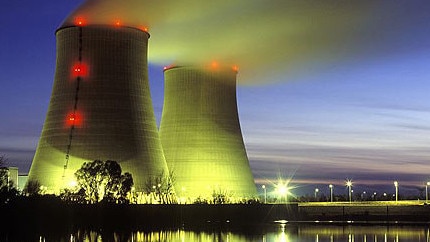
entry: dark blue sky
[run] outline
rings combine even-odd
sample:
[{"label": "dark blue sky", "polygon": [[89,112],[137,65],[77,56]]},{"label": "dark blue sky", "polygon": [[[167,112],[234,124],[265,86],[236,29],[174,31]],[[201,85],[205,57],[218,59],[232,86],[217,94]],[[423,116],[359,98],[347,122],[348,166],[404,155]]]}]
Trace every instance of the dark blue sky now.
[{"label": "dark blue sky", "polygon": [[[160,119],[163,96],[162,67],[173,63],[215,61],[239,65],[238,102],[243,134],[256,181],[260,184],[274,182],[279,175],[286,177],[294,176],[292,182],[301,185],[304,190],[331,183],[341,186],[346,178],[354,179],[356,187],[374,185],[391,187],[396,178],[405,190],[410,186],[422,186],[430,177],[430,43],[430,3],[426,1],[368,1],[352,2],[338,1],[294,3],[290,1],[276,0],[269,6],[255,0],[214,1],[209,4],[191,0],[182,1],[191,8],[181,8],[179,1],[169,1],[160,8],[152,1],[129,0],[118,6],[110,5],[120,1],[92,1],[78,14],[102,16],[92,20],[108,24],[118,18],[126,25],[136,23],[148,25],[150,34],[150,82],[156,117]],[[43,124],[49,101],[55,68],[55,31],[72,11],[85,1],[65,1],[61,2],[19,0],[5,2],[0,9],[0,69],[1,93],[0,153],[7,156],[10,165],[19,166],[24,174],[29,168]],[[137,3],[149,3],[144,6],[133,6]]]}]

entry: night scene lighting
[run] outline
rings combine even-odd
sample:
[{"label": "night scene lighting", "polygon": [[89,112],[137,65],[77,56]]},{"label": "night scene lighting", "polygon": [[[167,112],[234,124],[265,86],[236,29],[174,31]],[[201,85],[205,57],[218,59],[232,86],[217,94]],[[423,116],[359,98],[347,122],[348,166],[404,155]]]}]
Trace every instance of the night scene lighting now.
[{"label": "night scene lighting", "polygon": [[[190,8],[169,2],[160,7],[143,3],[139,7],[125,4],[118,7],[114,2],[106,1],[100,9],[91,1],[73,2],[56,5],[28,1],[25,8],[20,8],[16,3],[8,2],[4,15],[4,29],[1,41],[3,67],[1,80],[10,80],[3,85],[5,101],[1,105],[2,110],[12,110],[2,122],[1,153],[6,154],[11,165],[18,167],[24,174],[29,171],[46,116],[57,114],[56,124],[71,126],[67,112],[85,110],[85,129],[88,121],[111,119],[115,112],[108,110],[102,115],[94,115],[95,110],[85,102],[92,99],[103,106],[117,99],[100,95],[90,96],[91,90],[97,90],[98,81],[109,82],[105,77],[112,74],[91,73],[97,69],[91,53],[87,52],[89,46],[97,46],[84,28],[92,29],[96,26],[116,26],[117,34],[137,29],[145,31],[146,27],[151,27],[151,35],[145,60],[146,72],[139,79],[148,81],[151,102],[156,130],[161,123],[164,101],[163,67],[171,63],[213,67],[217,65],[207,60],[217,60],[218,70],[239,65],[236,94],[241,133],[256,186],[276,183],[278,169],[286,174],[295,171],[293,182],[299,186],[298,193],[312,196],[315,186],[320,188],[320,195],[329,182],[340,188],[333,192],[348,195],[347,189],[342,190],[344,177],[354,177],[354,194],[386,194],[391,197],[395,192],[393,180],[400,180],[399,197],[410,195],[426,200],[424,192],[419,193],[429,179],[428,168],[430,139],[426,132],[429,118],[427,114],[428,104],[429,75],[427,50],[430,39],[426,24],[430,21],[428,4],[412,2],[393,3],[388,1],[377,4],[369,2],[312,3],[292,4],[288,1],[267,5],[258,2],[240,1],[236,4],[213,3],[210,9],[235,14],[220,21],[211,14],[206,14],[209,8],[197,2]],[[56,54],[54,31],[61,35],[65,28],[82,29],[82,58],[87,66],[73,66],[79,58],[77,40],[73,39],[76,50],[63,64],[57,86],[52,83],[56,71]],[[71,85],[70,99],[76,99],[58,109],[49,107],[49,97],[62,84]],[[32,42],[18,33],[39,37],[42,41]],[[36,18],[28,11],[46,13],[48,8],[50,13]],[[73,139],[85,132],[76,128]],[[116,65],[121,66],[127,61],[115,59]],[[236,11],[242,3],[248,11]],[[65,45],[59,46],[58,51],[69,48]],[[78,86],[78,77],[85,77]],[[94,131],[95,136],[105,131]],[[77,29],[73,37],[80,36]],[[124,73],[131,70],[125,67]]]},{"label": "night scene lighting", "polygon": [[4,219],[0,240],[33,241],[158,241],[429,241],[430,208],[429,204],[430,168],[430,47],[430,2],[423,0],[397,1],[304,1],[284,0],[262,1],[207,1],[83,0],[58,2],[21,0],[4,2],[1,9],[0,59],[2,88],[0,135],[0,213]]}]

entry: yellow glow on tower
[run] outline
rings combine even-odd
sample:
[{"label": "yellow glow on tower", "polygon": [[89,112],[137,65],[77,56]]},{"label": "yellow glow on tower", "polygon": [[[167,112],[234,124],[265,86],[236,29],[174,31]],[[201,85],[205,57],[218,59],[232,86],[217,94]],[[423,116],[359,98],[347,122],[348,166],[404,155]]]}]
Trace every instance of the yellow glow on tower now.
[{"label": "yellow glow on tower", "polygon": [[[243,198],[256,198],[256,190],[242,137],[239,120],[236,99],[236,73],[230,68],[218,68],[215,72],[212,68],[180,67],[173,67],[165,70],[165,98],[160,128],[160,136],[169,170],[175,175],[177,187],[187,187],[186,194],[192,201],[198,197],[210,199],[215,195],[225,195],[233,200]],[[218,67],[218,63],[212,63],[212,67]]]}]

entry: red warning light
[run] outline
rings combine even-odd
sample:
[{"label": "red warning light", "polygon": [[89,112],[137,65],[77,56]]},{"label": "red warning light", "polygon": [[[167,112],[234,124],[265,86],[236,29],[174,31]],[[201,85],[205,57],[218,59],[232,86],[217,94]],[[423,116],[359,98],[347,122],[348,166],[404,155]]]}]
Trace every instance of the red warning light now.
[{"label": "red warning light", "polygon": [[118,20],[115,21],[115,26],[118,26],[118,28],[121,24],[122,23]]},{"label": "red warning light", "polygon": [[77,63],[73,66],[72,71],[73,77],[83,77],[87,76],[88,72],[88,68],[86,64],[79,62],[81,63]]},{"label": "red warning light", "polygon": [[81,26],[85,25],[85,21],[84,18],[80,17],[76,17],[75,19],[75,23],[77,26]]},{"label": "red warning light", "polygon": [[163,66],[163,70],[166,71],[179,66],[176,66],[178,65],[172,64],[164,67]]},{"label": "red warning light", "polygon": [[149,28],[148,30],[148,27],[144,26],[141,26],[137,28],[139,28],[139,29],[145,32],[148,32]]},{"label": "red warning light", "polygon": [[216,67],[217,69],[219,65],[218,62],[214,61],[211,63],[211,67],[215,69]]},{"label": "red warning light", "polygon": [[75,112],[69,113],[66,118],[66,122],[67,126],[80,126],[82,123],[82,117],[80,113],[76,111]]},{"label": "red warning light", "polygon": [[173,63],[172,65],[164,66],[163,69],[165,71],[173,68],[176,67]]}]

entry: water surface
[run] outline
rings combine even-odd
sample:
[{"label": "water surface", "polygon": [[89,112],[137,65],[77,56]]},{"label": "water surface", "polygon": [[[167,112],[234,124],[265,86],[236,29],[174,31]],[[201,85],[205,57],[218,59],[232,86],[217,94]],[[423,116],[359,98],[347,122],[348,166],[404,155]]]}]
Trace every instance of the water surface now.
[{"label": "water surface", "polygon": [[167,229],[159,230],[155,229],[147,230],[84,229],[82,228],[74,229],[70,232],[64,233],[59,233],[54,231],[37,234],[7,234],[1,237],[1,241],[86,241],[92,242],[97,241],[170,241],[174,242],[191,241],[207,242],[218,241],[242,242],[255,241],[269,242],[273,241],[288,242],[400,242],[430,242],[430,236],[429,225],[351,225],[336,225],[306,224],[274,223],[265,225],[245,226],[237,228],[230,225],[218,225],[204,226],[204,229],[193,228]]}]

